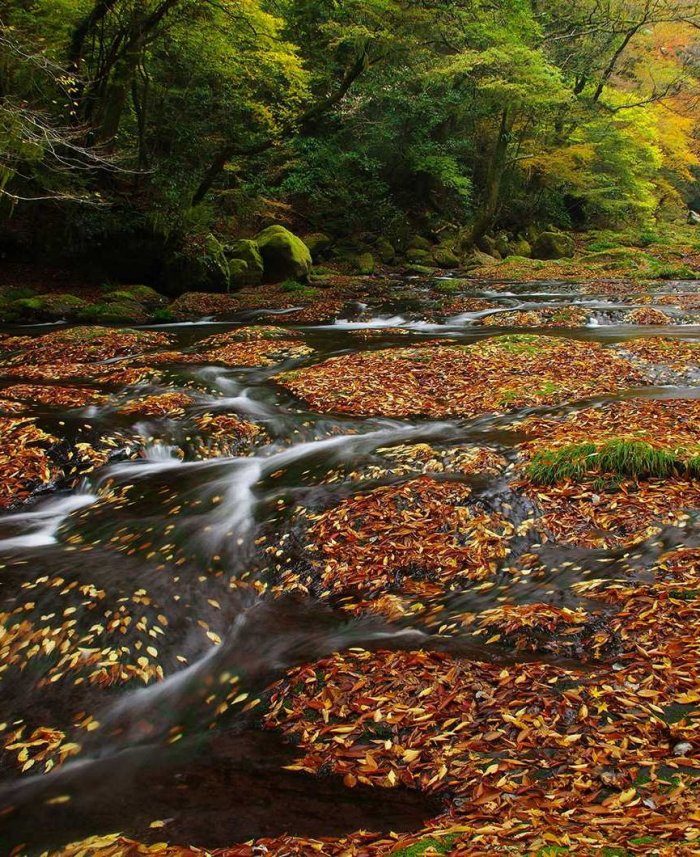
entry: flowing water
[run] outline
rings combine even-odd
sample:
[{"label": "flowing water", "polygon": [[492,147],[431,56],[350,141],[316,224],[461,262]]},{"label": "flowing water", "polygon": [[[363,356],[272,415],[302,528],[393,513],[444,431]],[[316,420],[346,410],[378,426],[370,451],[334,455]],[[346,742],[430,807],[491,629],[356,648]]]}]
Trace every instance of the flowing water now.
[{"label": "flowing water", "polygon": [[[38,690],[43,661],[34,658],[30,671],[8,673],[3,682],[0,720],[66,728],[78,709],[95,718],[95,728],[85,732],[80,755],[56,771],[22,776],[3,770],[0,803],[5,809],[2,854],[21,842],[30,854],[90,835],[119,829],[146,842],[162,840],[164,831],[148,827],[154,819],[167,819],[167,840],[211,848],[279,833],[330,837],[363,828],[380,831],[416,829],[440,808],[433,800],[406,789],[382,790],[380,801],[369,788],[346,789],[339,777],[318,778],[284,769],[294,759],[294,748],[259,728],[256,711],[236,713],[212,729],[212,701],[224,676],[234,676],[252,700],[290,667],[349,647],[446,650],[477,658],[513,660],[514,652],[483,647],[469,636],[440,637],[405,620],[394,624],[375,618],[352,619],[311,597],[272,598],[231,584],[243,578],[252,584],[266,573],[267,548],[280,533],[292,533],[291,508],[323,509],[381,482],[337,478],[337,471],[350,472],[382,461],[378,450],[402,444],[489,445],[508,456],[520,436],[509,427],[511,417],[484,417],[473,420],[398,420],[324,416],[310,412],[270,380],[279,370],[362,349],[379,349],[443,336],[466,344],[502,331],[475,324],[485,315],[516,309],[580,306],[587,310],[590,321],[582,328],[529,331],[610,344],[645,335],[700,337],[700,327],[690,324],[643,328],[620,324],[620,313],[635,306],[608,295],[580,295],[566,283],[513,284],[496,292],[485,287],[472,294],[494,300],[495,308],[443,318],[424,314],[420,289],[415,300],[371,308],[355,303],[335,323],[296,328],[315,350],[314,356],[269,369],[242,370],[195,366],[177,371],[180,385],[195,391],[196,411],[235,414],[264,426],[270,441],[248,456],[198,460],[178,452],[188,443],[175,421],[146,419],[134,426],[141,436],[151,438],[138,460],[114,460],[72,492],[54,493],[0,519],[0,610],[10,610],[30,596],[32,616],[59,616],[79,591],[77,621],[86,627],[105,620],[105,610],[137,601],[144,628],[156,627],[161,616],[168,633],[151,634],[163,679],[136,690],[51,680]],[[617,562],[637,561],[640,572],[665,545],[698,540],[689,528],[663,534],[663,544],[641,545],[632,560],[624,552],[549,550],[544,562],[560,571],[534,583],[502,581],[490,592],[464,590],[445,597],[445,615],[489,607],[507,600],[576,604],[569,585],[582,576],[612,574]],[[47,424],[61,424],[65,434],[87,423],[95,430],[135,428],[111,406],[60,413],[48,407],[40,409]],[[285,324],[283,312],[169,326],[182,348],[243,323]],[[502,509],[506,503],[515,520],[526,515],[501,478],[471,478],[475,493],[487,508]],[[625,393],[655,397],[696,396],[699,390],[665,385]],[[133,624],[123,629],[125,646],[140,639]],[[373,330],[373,337],[360,341],[356,331]],[[120,502],[104,502],[107,493],[124,497]],[[134,550],[115,549],[132,538]],[[36,585],[57,578],[61,585]],[[404,328],[407,336],[383,328]],[[100,609],[92,611],[97,591]]]}]

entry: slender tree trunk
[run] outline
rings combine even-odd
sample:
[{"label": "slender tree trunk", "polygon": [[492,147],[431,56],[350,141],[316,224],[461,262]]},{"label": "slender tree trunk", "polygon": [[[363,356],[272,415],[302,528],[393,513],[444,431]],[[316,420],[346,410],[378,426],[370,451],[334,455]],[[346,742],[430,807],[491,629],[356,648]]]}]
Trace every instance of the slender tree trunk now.
[{"label": "slender tree trunk", "polygon": [[625,51],[630,42],[642,26],[641,23],[629,29],[626,33],[622,42],[615,52],[603,73],[594,93],[593,102],[598,102],[608,81],[616,69],[619,60]]}]

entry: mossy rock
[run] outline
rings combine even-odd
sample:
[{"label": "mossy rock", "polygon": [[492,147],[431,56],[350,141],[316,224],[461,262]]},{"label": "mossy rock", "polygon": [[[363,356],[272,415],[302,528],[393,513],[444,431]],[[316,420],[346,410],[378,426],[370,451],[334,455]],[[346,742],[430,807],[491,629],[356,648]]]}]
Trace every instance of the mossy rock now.
[{"label": "mossy rock", "polygon": [[518,237],[509,242],[507,256],[514,256],[524,258],[530,258],[532,254],[532,248],[529,242],[524,238]]},{"label": "mossy rock", "polygon": [[149,321],[149,313],[139,304],[134,301],[121,301],[119,302],[93,303],[85,305],[76,315],[79,320],[87,322],[95,322],[103,324],[116,323],[129,323],[140,324]]},{"label": "mossy rock", "polygon": [[510,255],[509,242],[508,236],[504,233],[500,233],[495,236],[494,243],[495,248],[502,258]]},{"label": "mossy rock", "polygon": [[[229,263],[231,285],[237,287],[258,285],[262,282],[264,273],[264,265],[262,256],[257,242],[251,239],[241,239],[226,247],[224,251]],[[239,262],[245,262],[245,267],[239,264]]]},{"label": "mossy rock", "polygon": [[483,235],[476,241],[476,249],[482,252],[497,259],[501,257],[501,255],[496,246],[496,241],[494,237],[487,235]]},{"label": "mossy rock", "polygon": [[433,245],[431,241],[419,235],[414,235],[409,239],[408,244],[409,248],[414,248],[426,251],[427,252],[431,251]]},{"label": "mossy rock", "polygon": [[73,295],[51,293],[12,301],[11,308],[16,314],[16,318],[34,321],[52,321],[76,318],[81,310],[87,305],[85,301]]},{"label": "mossy rock", "polygon": [[242,288],[249,285],[259,285],[260,279],[253,283],[250,282],[251,276],[247,261],[236,258],[229,261],[229,276],[230,286],[235,289]]},{"label": "mossy rock", "polygon": [[386,238],[379,238],[375,245],[375,250],[376,254],[382,263],[388,265],[394,263],[396,256],[396,251],[393,245]]},{"label": "mossy rock", "polygon": [[405,255],[406,258],[409,262],[420,263],[431,259],[431,253],[425,249],[412,246],[406,250]]},{"label": "mossy rock", "polygon": [[453,249],[445,245],[438,245],[432,249],[432,257],[438,267],[448,269],[459,267],[460,261]]},{"label": "mossy rock", "polygon": [[256,239],[262,257],[264,268],[264,279],[269,282],[280,282],[290,278],[306,282],[312,270],[312,258],[309,250],[302,240],[282,226],[271,226],[261,232]]},{"label": "mossy rock", "polygon": [[499,259],[478,249],[473,251],[473,252],[465,262],[465,268],[487,267],[497,264]]},{"label": "mossy rock", "polygon": [[166,298],[160,294],[154,289],[145,285],[127,285],[108,293],[107,297],[110,301],[115,300],[118,302],[135,302],[149,308],[156,308],[165,304]]},{"label": "mossy rock", "polygon": [[558,232],[548,231],[540,234],[532,247],[532,254],[533,258],[543,260],[550,260],[566,258],[571,258],[574,256],[575,248],[574,240],[568,235]]},{"label": "mossy rock", "polygon": [[14,306],[14,302],[5,298],[0,295],[0,322],[7,323],[11,323],[19,320],[20,314],[18,310]]},{"label": "mossy rock", "polygon": [[370,253],[362,253],[353,260],[354,267],[358,274],[369,275],[375,272],[375,261],[374,256]]},{"label": "mossy rock", "polygon": [[438,270],[434,267],[414,263],[409,265],[404,269],[406,274],[410,275],[427,276],[435,275]]},{"label": "mossy rock", "polygon": [[309,250],[313,261],[315,262],[325,257],[333,244],[333,240],[326,234],[319,232],[304,236],[302,240]]}]

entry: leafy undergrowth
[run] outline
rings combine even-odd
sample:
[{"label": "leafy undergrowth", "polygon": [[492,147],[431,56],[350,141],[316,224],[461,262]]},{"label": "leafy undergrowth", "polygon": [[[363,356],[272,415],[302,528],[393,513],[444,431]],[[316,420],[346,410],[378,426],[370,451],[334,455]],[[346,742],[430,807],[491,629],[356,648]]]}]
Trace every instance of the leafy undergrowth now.
[{"label": "leafy undergrowth", "polygon": [[555,338],[526,335],[496,337],[470,346],[430,346],[401,348],[344,355],[304,369],[285,373],[277,377],[278,382],[317,410],[328,412],[401,417],[423,415],[436,418],[448,416],[473,416],[484,413],[501,412],[539,404],[555,404],[599,394],[619,391],[628,386],[643,383],[642,378],[627,360],[597,344]]}]

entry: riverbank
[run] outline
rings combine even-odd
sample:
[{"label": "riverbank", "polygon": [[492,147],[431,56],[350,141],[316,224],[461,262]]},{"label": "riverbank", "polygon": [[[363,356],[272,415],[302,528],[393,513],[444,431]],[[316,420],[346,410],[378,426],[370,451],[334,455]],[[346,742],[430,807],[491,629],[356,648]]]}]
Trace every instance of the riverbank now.
[{"label": "riverbank", "polygon": [[[286,320],[292,323],[319,322],[333,318],[351,302],[366,302],[378,308],[384,298],[397,302],[401,290],[396,288],[397,278],[403,279],[405,301],[410,303],[412,290],[428,291],[431,304],[425,314],[452,314],[461,293],[480,286],[503,292],[511,282],[537,282],[582,283],[584,291],[603,291],[629,303],[649,304],[651,293],[663,291],[663,283],[691,281],[700,276],[700,240],[690,228],[666,242],[662,237],[646,235],[643,246],[622,245],[602,232],[578,237],[574,258],[540,260],[514,256],[498,259],[480,254],[477,260],[487,264],[442,268],[423,258],[420,263],[398,258],[389,265],[372,258],[368,271],[359,274],[351,256],[344,252],[337,259],[330,248],[307,280],[297,281],[293,277],[275,285],[254,285],[227,292],[186,291],[173,299],[143,284],[105,284],[73,271],[22,264],[6,264],[0,273],[0,323],[21,325],[63,321],[90,324],[162,324],[196,320],[202,317],[224,317],[241,311],[286,311]],[[692,306],[692,297],[681,302]]]}]

